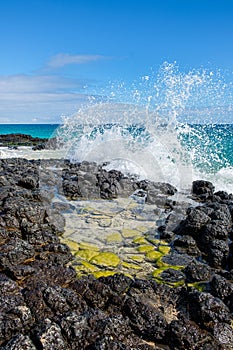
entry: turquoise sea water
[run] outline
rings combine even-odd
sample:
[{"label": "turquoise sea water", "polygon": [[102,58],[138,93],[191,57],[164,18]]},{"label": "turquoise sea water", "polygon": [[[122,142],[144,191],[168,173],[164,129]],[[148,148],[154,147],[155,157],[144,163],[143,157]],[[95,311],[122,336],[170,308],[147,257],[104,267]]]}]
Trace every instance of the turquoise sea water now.
[{"label": "turquoise sea water", "polygon": [[47,138],[51,138],[54,134],[59,125],[57,124],[0,124],[0,134],[14,134],[18,133],[30,135],[33,137]]},{"label": "turquoise sea water", "polygon": [[181,131],[180,137],[182,145],[187,149],[189,154],[192,159],[192,163],[202,171],[205,172],[213,171],[217,171],[222,168],[233,167],[233,124],[212,124],[202,125],[189,125],[188,132],[182,133]]},{"label": "turquoise sea water", "polygon": [[[182,127],[179,136],[182,146],[187,149],[192,159],[192,163],[202,171],[220,170],[222,168],[229,167],[233,167],[233,124],[203,124],[198,124],[189,126],[184,128],[184,132],[182,132]],[[50,138],[56,135],[56,132],[60,125],[58,124],[0,124],[0,134],[20,133],[42,138]],[[140,133],[145,136],[145,131],[143,127],[136,127],[134,124],[131,128],[127,128],[128,132],[130,132],[134,135]],[[93,132],[96,130],[93,127]]]}]

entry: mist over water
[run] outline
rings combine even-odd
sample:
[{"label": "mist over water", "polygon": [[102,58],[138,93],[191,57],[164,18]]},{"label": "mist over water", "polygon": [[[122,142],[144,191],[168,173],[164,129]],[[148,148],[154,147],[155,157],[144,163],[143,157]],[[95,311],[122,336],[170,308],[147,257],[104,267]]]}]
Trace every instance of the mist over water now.
[{"label": "mist over water", "polygon": [[99,98],[90,98],[90,103],[84,106],[73,116],[64,118],[63,124],[57,131],[58,136],[66,151],[66,157],[74,162],[93,161],[106,164],[107,169],[118,169],[127,174],[132,174],[140,178],[168,182],[181,189],[190,187],[193,180],[197,178],[206,178],[216,183],[219,188],[233,191],[232,169],[233,165],[232,154],[232,129],[230,125],[220,126],[225,120],[229,120],[232,112],[232,105],[231,83],[226,83],[218,71],[214,72],[205,70],[192,70],[187,73],[180,72],[176,64],[164,63],[156,74],[145,75],[129,86],[125,83],[112,83],[104,90]]}]

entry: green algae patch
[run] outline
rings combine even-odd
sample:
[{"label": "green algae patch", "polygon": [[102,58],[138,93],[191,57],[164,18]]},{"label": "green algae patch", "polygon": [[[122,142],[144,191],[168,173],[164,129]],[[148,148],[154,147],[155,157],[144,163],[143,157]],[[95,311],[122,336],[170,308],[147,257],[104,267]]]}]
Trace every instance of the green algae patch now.
[{"label": "green algae patch", "polygon": [[174,268],[171,266],[167,267],[161,267],[157,269],[152,272],[152,276],[158,283],[162,284],[166,284],[172,287],[180,287],[184,285],[185,284],[184,280],[179,281],[175,282],[170,282],[166,281],[160,276],[162,272],[166,271],[169,268]]},{"label": "green algae patch", "polygon": [[139,255],[130,255],[129,258],[134,261],[136,262],[140,262],[139,263],[144,261],[144,256],[137,254]]},{"label": "green algae patch", "polygon": [[148,227],[144,226],[137,226],[136,230],[137,228],[137,232],[138,231],[142,233],[148,231]]},{"label": "green algae patch", "polygon": [[109,252],[102,252],[95,256],[90,260],[90,262],[96,265],[106,267],[114,267],[118,266],[121,260],[120,259],[116,254]]},{"label": "green algae patch", "polygon": [[148,237],[148,241],[153,244],[157,246],[160,245],[167,246],[170,244],[166,242],[166,241],[158,239],[153,239]]},{"label": "green algae patch", "polygon": [[138,252],[142,253],[146,253],[150,251],[154,251],[154,246],[150,245],[139,245],[141,246],[137,247]]},{"label": "green algae patch", "polygon": [[133,242],[134,243],[139,245],[146,244],[149,242],[143,237],[138,237],[134,239]]},{"label": "green algae patch", "polygon": [[159,245],[158,250],[164,255],[168,254],[170,252],[171,248],[169,246]]},{"label": "green algae patch", "polygon": [[139,231],[135,229],[128,229],[124,228],[126,229],[122,229],[122,236],[125,238],[133,238],[141,235]]},{"label": "green algae patch", "polygon": [[105,277],[112,276],[116,274],[116,272],[109,270],[105,270],[107,271],[97,271],[93,273],[94,277],[96,278]]},{"label": "green algae patch", "polygon": [[126,262],[122,262],[122,267],[124,267],[128,269],[130,269],[141,270],[142,268],[141,266],[131,263]]},{"label": "green algae patch", "polygon": [[202,282],[195,282],[193,283],[188,283],[187,285],[188,287],[192,287],[199,291],[200,292],[204,292],[206,289],[206,283]]},{"label": "green algae patch", "polygon": [[76,257],[86,260],[90,261],[88,260],[90,260],[95,256],[99,253],[98,252],[91,250],[85,249],[81,249],[83,250],[79,250],[75,255]]},{"label": "green algae patch", "polygon": [[78,277],[80,277],[84,274],[88,274],[98,271],[98,268],[94,265],[93,265],[86,261],[82,261],[79,265],[73,265],[74,268],[76,272]]},{"label": "green algae patch", "polygon": [[116,232],[117,233],[113,233],[107,236],[106,238],[106,242],[109,243],[114,243],[114,242],[118,243],[122,242],[122,238],[121,234]]},{"label": "green algae patch", "polygon": [[168,269],[168,267],[161,267],[159,268],[158,268],[152,272],[152,275],[154,278],[158,278],[162,272]]},{"label": "green algae patch", "polygon": [[72,252],[76,252],[78,251],[80,247],[79,243],[76,242],[68,239],[62,239],[62,241],[61,239],[62,243],[66,244],[70,248]]},{"label": "green algae patch", "polygon": [[79,248],[85,250],[90,250],[98,252],[100,250],[98,246],[92,245],[88,243],[82,242],[80,243],[79,244]]},{"label": "green algae patch", "polygon": [[146,260],[152,261],[150,262],[156,261],[163,256],[161,252],[153,250],[154,251],[150,251],[146,253]]},{"label": "green algae patch", "polygon": [[86,270],[92,272],[96,271],[97,270],[96,266],[95,266],[90,263],[86,261],[82,261],[81,263]]},{"label": "green algae patch", "polygon": [[156,266],[159,268],[164,268],[162,267],[166,268],[169,268],[170,266],[170,265],[162,261],[163,256],[162,254],[161,258],[159,258],[156,262]]}]

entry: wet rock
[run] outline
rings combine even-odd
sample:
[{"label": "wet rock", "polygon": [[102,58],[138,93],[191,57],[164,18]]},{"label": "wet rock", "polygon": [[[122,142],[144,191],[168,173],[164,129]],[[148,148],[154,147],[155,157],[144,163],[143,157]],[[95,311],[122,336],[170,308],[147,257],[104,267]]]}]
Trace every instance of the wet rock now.
[{"label": "wet rock", "polygon": [[45,350],[65,350],[69,349],[65,340],[62,335],[61,329],[58,325],[47,318],[47,319],[43,320],[43,323],[38,325],[34,331],[33,332],[33,339],[38,348]]},{"label": "wet rock", "polygon": [[201,233],[201,237],[197,237],[198,240],[204,242],[202,243],[207,244],[209,243],[214,239],[225,240],[225,242],[228,238],[228,232],[227,228],[223,225],[222,221],[218,220],[212,220],[211,222],[206,225],[203,229]]},{"label": "wet rock", "polygon": [[[0,259],[1,263],[0,284],[0,349],[9,349],[123,349],[127,350],[146,349],[206,349],[231,350],[232,329],[231,324],[233,304],[232,289],[232,265],[233,246],[231,242],[233,209],[231,196],[224,193],[212,194],[210,184],[199,183],[195,192],[195,199],[203,202],[202,205],[189,207],[186,215],[187,206],[194,203],[177,203],[168,197],[177,192],[173,186],[130,178],[115,170],[107,171],[104,166],[86,162],[75,164],[66,161],[54,160],[28,161],[18,159],[0,160]],[[130,196],[138,203],[156,204],[159,209],[154,215],[164,215],[160,221],[156,221],[156,225],[161,225],[159,230],[151,230],[150,235],[158,234],[165,239],[166,233],[171,243],[169,247],[161,245],[159,249],[165,248],[167,254],[155,264],[159,264],[160,280],[168,284],[158,283],[151,276],[150,280],[128,277],[121,274],[96,279],[91,275],[77,279],[75,270],[70,266],[73,258],[68,247],[60,242],[59,237],[64,229],[64,220],[60,213],[64,210],[72,211],[74,207],[67,199],[67,206],[51,202],[56,192],[71,198],[110,198]],[[186,283],[205,282],[208,292],[199,292],[184,283],[184,278]],[[103,258],[113,257],[112,253],[107,255],[100,252],[99,268],[104,265]],[[117,258],[111,269],[120,262]],[[45,188],[49,195],[43,193]]]},{"label": "wet rock", "polygon": [[188,264],[184,270],[184,272],[186,276],[186,281],[189,282],[193,282],[208,281],[210,280],[213,273],[212,269],[206,264],[201,263],[194,259],[189,265]]},{"label": "wet rock", "polygon": [[4,342],[9,340],[16,334],[22,331],[27,332],[30,328],[30,326],[33,321],[33,316],[30,309],[26,305],[22,296],[20,292],[20,289],[17,284],[5,276],[1,274],[0,277],[0,285],[1,289],[0,302],[0,345]]},{"label": "wet rock", "polygon": [[10,134],[0,135],[0,144],[3,146],[32,146],[42,142],[41,141],[45,142],[49,139],[43,139],[36,137],[32,137],[31,135],[23,134],[17,133],[19,134]]},{"label": "wet rock", "polygon": [[148,303],[143,302],[140,298],[126,298],[123,308],[123,311],[130,320],[130,325],[138,334],[146,339],[154,341],[159,341],[164,340],[165,335],[167,330],[167,323],[162,313],[159,309],[152,305]]},{"label": "wet rock", "polygon": [[163,256],[162,261],[167,264],[169,265],[178,266],[185,266],[189,264],[192,260],[192,259],[193,258],[186,254],[180,254],[173,252],[170,253],[170,254]]},{"label": "wet rock", "polygon": [[18,335],[12,338],[5,346],[1,347],[0,348],[2,350],[36,350],[36,348],[29,336],[21,334],[18,334]]},{"label": "wet rock", "polygon": [[182,319],[172,321],[169,328],[169,344],[171,349],[188,350],[186,349],[192,350],[196,350],[200,349],[205,350],[218,350],[220,349],[219,345],[209,333],[204,330],[200,329],[196,323],[184,318],[180,318]]},{"label": "wet rock", "polygon": [[25,241],[18,238],[14,238],[16,239],[11,239],[4,244],[0,246],[0,267],[3,268],[7,268],[15,265],[19,265],[29,259],[31,259],[34,257],[35,253],[33,246]]},{"label": "wet rock", "polygon": [[12,279],[20,281],[20,280],[24,280],[24,279],[33,275],[36,271],[37,270],[33,267],[29,265],[19,265],[15,266],[15,265],[11,267],[8,266],[6,270],[7,275],[11,277]]},{"label": "wet rock", "polygon": [[219,299],[213,296],[209,293],[206,293],[194,291],[194,292],[189,293],[189,313],[192,319],[199,325],[206,328],[211,332],[215,324],[222,323],[230,324],[231,320],[231,315],[228,307]]},{"label": "wet rock", "polygon": [[115,274],[115,275],[107,277],[101,277],[99,280],[99,281],[108,285],[111,289],[113,291],[119,294],[119,293],[121,294],[127,291],[131,285],[132,283],[132,279],[122,274]]},{"label": "wet rock", "polygon": [[224,350],[231,350],[233,346],[233,330],[231,325],[224,323],[220,323],[222,324],[215,324],[213,328],[213,334],[215,338],[216,339],[218,340]]},{"label": "wet rock", "polygon": [[214,275],[210,283],[211,293],[215,296],[221,299],[229,308],[232,313],[233,313],[233,284],[231,281],[227,281],[224,277],[218,275]]},{"label": "wet rock", "polygon": [[194,208],[190,208],[188,212],[187,218],[178,225],[178,227],[173,231],[177,234],[187,235],[191,235],[195,238],[201,229],[203,227],[209,222],[211,221],[210,217],[205,213],[202,207],[198,207]]},{"label": "wet rock", "polygon": [[184,280],[185,278],[185,276],[183,272],[179,270],[171,269],[173,268],[168,268],[160,274],[160,276],[164,281],[172,283],[176,283]]},{"label": "wet rock", "polygon": [[100,197],[104,199],[110,199],[117,198],[120,186],[119,181],[123,178],[123,174],[120,171],[112,170],[109,171],[103,170],[101,172],[97,174],[98,184],[98,185],[100,189]]},{"label": "wet rock", "polygon": [[198,247],[196,241],[192,238],[194,237],[186,235],[184,236],[180,236],[173,241],[173,245],[174,247],[178,253],[183,253],[187,254],[191,256],[200,256],[201,254],[201,252]]},{"label": "wet rock", "polygon": [[195,180],[197,181],[193,181],[192,188],[192,193],[197,196],[200,200],[205,200],[210,199],[213,197],[214,191],[214,187],[212,183],[208,181],[202,180]]},{"label": "wet rock", "polygon": [[18,181],[18,185],[27,189],[35,189],[39,187],[39,177],[25,176],[27,177],[22,178]]},{"label": "wet rock", "polygon": [[175,187],[168,183],[154,182],[146,180],[143,180],[138,183],[138,187],[148,192],[148,193],[153,192],[153,193],[156,192],[157,194],[174,195],[177,191],[177,189]]},{"label": "wet rock", "polygon": [[226,266],[228,260],[229,248],[228,242],[227,242],[220,240],[216,239],[212,241],[206,246],[207,245],[202,246],[202,250],[206,252],[207,254],[205,258],[208,263],[209,263],[211,267],[217,268],[221,268]]}]

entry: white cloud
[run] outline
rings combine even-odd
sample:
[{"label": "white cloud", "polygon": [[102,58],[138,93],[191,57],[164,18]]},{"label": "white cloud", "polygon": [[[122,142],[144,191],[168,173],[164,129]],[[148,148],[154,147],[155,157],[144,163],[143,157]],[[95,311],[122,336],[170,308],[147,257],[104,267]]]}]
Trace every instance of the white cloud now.
[{"label": "white cloud", "polygon": [[43,75],[14,75],[10,76],[0,76],[0,123],[25,123],[35,122],[35,117],[40,122],[52,122],[59,121],[61,114],[69,115],[75,113],[81,104],[87,103],[89,99],[89,95],[83,89],[84,84],[78,80],[55,76]]},{"label": "white cloud", "polygon": [[67,65],[75,64],[78,65],[82,64],[86,64],[90,62],[106,59],[107,57],[99,55],[73,55],[61,53],[56,55],[51,58],[47,65],[48,68],[59,68],[63,67]]}]

